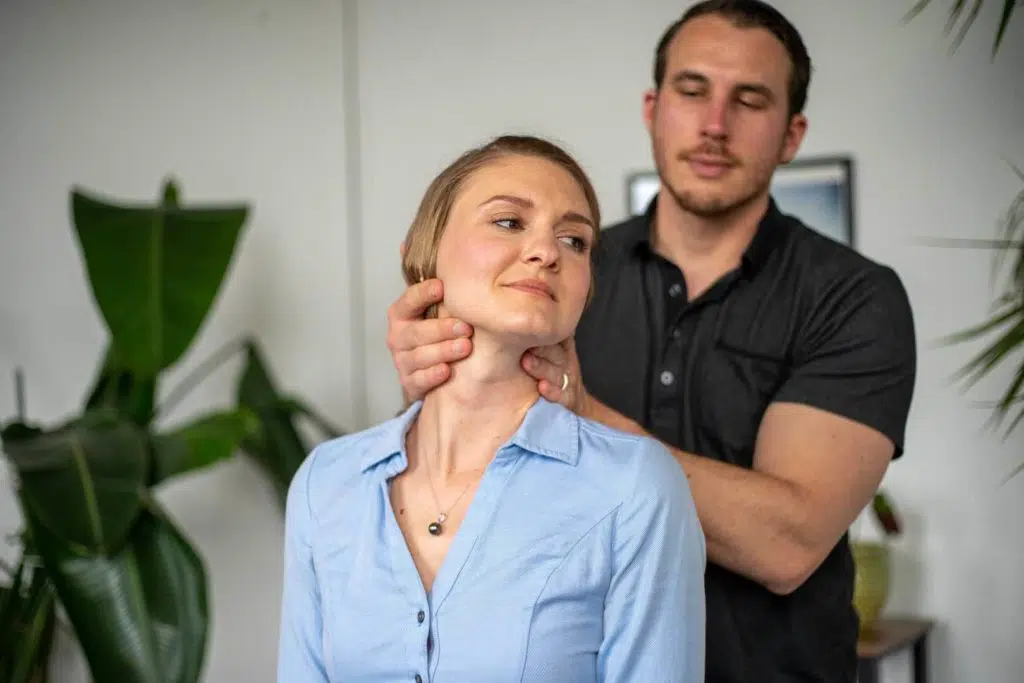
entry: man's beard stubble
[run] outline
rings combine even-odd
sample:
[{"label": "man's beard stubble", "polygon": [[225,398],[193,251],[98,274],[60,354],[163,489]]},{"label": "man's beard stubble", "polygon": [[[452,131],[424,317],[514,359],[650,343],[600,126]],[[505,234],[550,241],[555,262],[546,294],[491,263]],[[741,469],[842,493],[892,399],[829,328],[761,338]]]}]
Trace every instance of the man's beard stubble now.
[{"label": "man's beard stubble", "polygon": [[[759,199],[770,187],[772,172],[764,178],[753,178],[750,185],[741,189],[737,195],[733,196],[718,194],[711,194],[703,197],[692,191],[674,187],[669,181],[662,164],[656,164],[661,184],[679,207],[684,211],[704,219],[719,220],[740,211]],[[675,163],[687,164],[689,156],[699,154],[719,157],[727,160],[730,165],[730,173],[742,168],[742,164],[737,160],[721,145],[706,142],[699,148],[690,152],[678,154]]]}]

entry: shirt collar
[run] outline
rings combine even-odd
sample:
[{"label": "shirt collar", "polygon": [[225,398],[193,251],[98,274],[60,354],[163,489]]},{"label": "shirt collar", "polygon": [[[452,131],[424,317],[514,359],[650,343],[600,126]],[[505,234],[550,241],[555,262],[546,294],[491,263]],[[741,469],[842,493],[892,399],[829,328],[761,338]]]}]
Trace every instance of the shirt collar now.
[{"label": "shirt collar", "polygon": [[[531,406],[519,428],[499,450],[499,454],[513,444],[533,454],[555,459],[575,466],[579,459],[579,417],[566,408],[539,396],[537,401]],[[401,414],[383,425],[378,442],[369,448],[361,463],[363,472],[397,455],[405,456],[405,437],[422,406],[422,400],[414,403]]]},{"label": "shirt collar", "polygon": [[[785,220],[785,216],[779,209],[773,197],[769,197],[769,205],[761,220],[753,238],[742,256],[743,267],[747,272],[754,273],[762,267],[777,244],[781,241],[782,231],[781,227]],[[649,255],[654,253],[650,237],[658,197],[656,195],[650,202],[644,214],[637,216],[627,223],[625,244],[628,254],[643,253]]]}]

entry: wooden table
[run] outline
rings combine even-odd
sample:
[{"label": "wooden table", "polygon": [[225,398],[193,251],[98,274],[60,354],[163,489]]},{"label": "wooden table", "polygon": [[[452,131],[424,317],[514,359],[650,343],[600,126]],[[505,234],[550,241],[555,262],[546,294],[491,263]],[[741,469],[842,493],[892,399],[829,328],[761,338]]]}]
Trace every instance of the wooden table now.
[{"label": "wooden table", "polygon": [[914,683],[928,683],[927,640],[934,623],[930,620],[914,618],[879,618],[870,630],[861,634],[857,645],[858,659],[858,683],[878,683],[878,663],[889,655],[910,648],[912,655],[912,674]]}]

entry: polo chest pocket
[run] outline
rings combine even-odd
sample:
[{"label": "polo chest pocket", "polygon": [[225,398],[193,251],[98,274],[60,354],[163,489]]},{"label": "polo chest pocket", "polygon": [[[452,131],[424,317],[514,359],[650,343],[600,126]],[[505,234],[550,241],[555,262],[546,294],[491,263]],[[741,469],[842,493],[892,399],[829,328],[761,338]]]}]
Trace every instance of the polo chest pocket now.
[{"label": "polo chest pocket", "polygon": [[764,414],[772,399],[789,375],[790,365],[784,344],[773,344],[771,339],[749,339],[746,330],[738,334],[727,334],[736,331],[735,325],[723,326],[712,342],[700,365],[702,396],[698,402],[697,423],[702,441],[716,443],[722,452],[715,454],[737,465],[750,466],[758,431]]}]

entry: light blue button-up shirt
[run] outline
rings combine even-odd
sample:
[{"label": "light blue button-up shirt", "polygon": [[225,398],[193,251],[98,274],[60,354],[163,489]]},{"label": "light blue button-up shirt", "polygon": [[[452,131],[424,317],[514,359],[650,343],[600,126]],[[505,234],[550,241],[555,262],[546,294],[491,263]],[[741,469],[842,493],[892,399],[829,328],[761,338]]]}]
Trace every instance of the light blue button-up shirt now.
[{"label": "light blue button-up shirt", "polygon": [[328,441],[315,448],[296,473],[289,490],[286,509],[285,571],[278,669],[278,683],[436,682],[441,683],[704,683],[704,596],[705,542],[683,470],[659,442],[613,430],[582,418],[541,397],[530,409],[519,429],[499,450],[484,474],[429,593],[425,591],[389,501],[389,480],[408,467],[404,436],[422,404],[414,404],[402,415],[367,430]]}]

